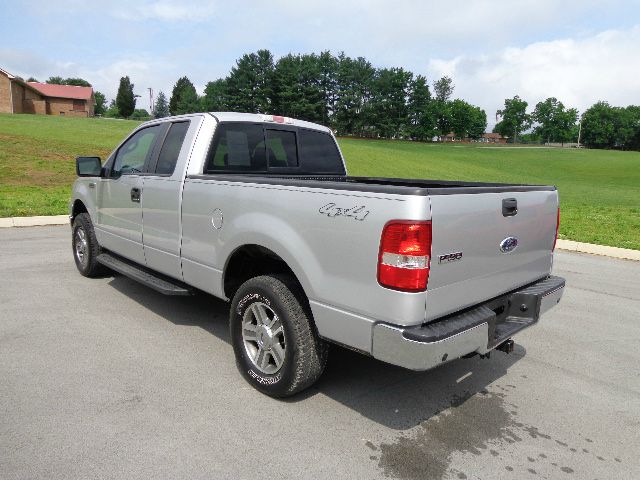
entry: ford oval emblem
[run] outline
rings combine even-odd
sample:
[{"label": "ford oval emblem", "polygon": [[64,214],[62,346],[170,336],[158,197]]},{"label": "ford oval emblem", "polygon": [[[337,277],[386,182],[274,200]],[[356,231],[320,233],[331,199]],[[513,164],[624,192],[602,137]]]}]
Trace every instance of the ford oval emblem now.
[{"label": "ford oval emblem", "polygon": [[518,239],[515,237],[508,237],[503,240],[502,240],[500,244],[500,248],[501,252],[505,253],[509,253],[517,248],[518,244]]}]

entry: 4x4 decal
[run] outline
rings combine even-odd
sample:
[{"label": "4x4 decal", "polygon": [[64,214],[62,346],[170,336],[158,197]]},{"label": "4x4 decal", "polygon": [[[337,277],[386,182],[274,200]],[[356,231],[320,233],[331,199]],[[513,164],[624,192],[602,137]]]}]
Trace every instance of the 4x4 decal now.
[{"label": "4x4 decal", "polygon": [[354,219],[359,221],[363,221],[368,215],[371,211],[366,210],[366,206],[356,206],[349,208],[345,208],[339,207],[334,203],[328,203],[319,209],[319,213],[327,216],[331,218],[341,216],[350,217]]}]

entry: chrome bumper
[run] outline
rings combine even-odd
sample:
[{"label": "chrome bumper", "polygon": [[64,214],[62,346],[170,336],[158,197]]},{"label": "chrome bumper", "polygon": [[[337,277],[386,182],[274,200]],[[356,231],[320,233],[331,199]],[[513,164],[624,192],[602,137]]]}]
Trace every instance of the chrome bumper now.
[{"label": "chrome bumper", "polygon": [[381,323],[376,324],[373,329],[372,356],[379,360],[413,370],[428,370],[444,363],[472,353],[484,354],[495,348],[515,334],[537,323],[540,316],[558,303],[564,291],[565,281],[561,277],[550,276],[525,287],[456,314],[416,327],[402,327]]}]

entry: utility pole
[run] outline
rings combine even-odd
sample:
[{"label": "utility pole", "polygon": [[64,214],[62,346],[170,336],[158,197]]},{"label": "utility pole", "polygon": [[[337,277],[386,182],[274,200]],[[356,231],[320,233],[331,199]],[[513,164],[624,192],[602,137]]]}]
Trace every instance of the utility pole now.
[{"label": "utility pole", "polygon": [[579,122],[579,126],[578,143],[578,147],[580,147],[581,135],[581,121]]},{"label": "utility pole", "polygon": [[153,100],[153,89],[150,87],[148,87],[149,95],[150,109],[150,113],[152,117],[154,116],[154,112],[153,111],[154,107]]}]

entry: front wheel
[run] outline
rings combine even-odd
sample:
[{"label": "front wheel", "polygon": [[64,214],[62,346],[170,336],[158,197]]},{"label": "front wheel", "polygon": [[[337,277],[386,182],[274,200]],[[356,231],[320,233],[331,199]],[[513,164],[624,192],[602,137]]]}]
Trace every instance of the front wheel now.
[{"label": "front wheel", "polygon": [[88,213],[80,213],[74,219],[72,229],[72,246],[75,263],[78,270],[83,276],[92,277],[99,275],[103,270],[101,265],[97,261],[97,257],[100,252],[100,248],[96,238],[91,219]]},{"label": "front wheel", "polygon": [[290,276],[266,275],[253,278],[245,282],[237,291],[232,302],[230,314],[230,324],[231,338],[238,368],[248,382],[259,391],[274,397],[283,397],[290,396],[312,385],[321,376],[326,363],[328,347],[316,334],[304,294],[299,286]]}]

